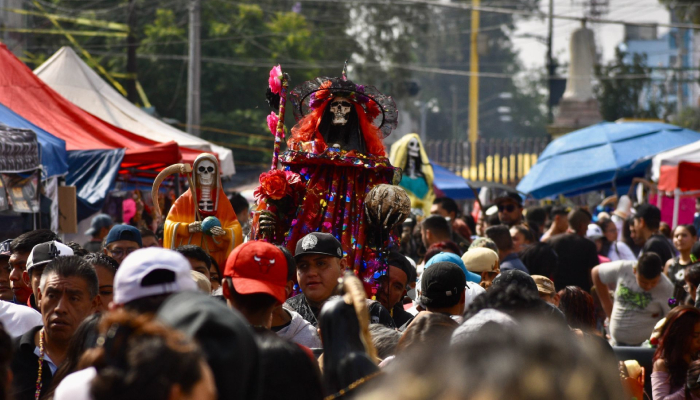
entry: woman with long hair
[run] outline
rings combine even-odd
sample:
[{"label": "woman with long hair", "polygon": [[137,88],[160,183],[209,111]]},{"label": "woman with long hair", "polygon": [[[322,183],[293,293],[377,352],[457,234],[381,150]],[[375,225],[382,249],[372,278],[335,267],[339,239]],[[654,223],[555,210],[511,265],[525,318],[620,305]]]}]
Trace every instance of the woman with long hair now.
[{"label": "woman with long hair", "polygon": [[696,359],[700,348],[700,310],[694,307],[684,305],[677,307],[677,313],[669,314],[664,331],[653,359],[652,386],[653,400],[663,400],[680,390],[684,390],[686,382],[688,369],[691,362]]},{"label": "woman with long hair", "polygon": [[664,272],[669,279],[674,285],[673,297],[677,299],[682,305],[688,296],[684,288],[686,267],[693,263],[691,256],[691,251],[694,243],[697,242],[697,232],[695,226],[688,224],[684,225],[678,225],[673,232],[673,244],[675,248],[679,253],[679,256],[669,259],[665,265]]},{"label": "woman with long hair", "polygon": [[616,225],[611,219],[605,218],[598,221],[598,224],[603,232],[602,247],[599,254],[610,259],[611,261],[624,260],[636,260],[636,257],[628,245],[624,242],[618,240],[618,231]]}]

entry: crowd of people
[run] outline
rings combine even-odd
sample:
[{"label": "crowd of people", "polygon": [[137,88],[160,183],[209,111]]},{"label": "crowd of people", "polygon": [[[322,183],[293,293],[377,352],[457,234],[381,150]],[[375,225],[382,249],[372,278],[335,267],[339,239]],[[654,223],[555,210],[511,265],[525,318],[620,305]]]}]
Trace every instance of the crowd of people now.
[{"label": "crowd of people", "polygon": [[[38,229],[0,243],[0,399],[94,399],[399,399],[634,399],[633,387],[645,385],[633,363],[618,363],[620,349],[631,349],[647,356],[653,400],[700,399],[700,298],[700,247],[694,225],[679,225],[663,232],[659,208],[646,204],[624,210],[625,198],[613,215],[562,206],[525,208],[519,194],[506,192],[475,220],[449,198],[436,198],[428,217],[411,217],[395,229],[402,242],[382,255],[387,269],[376,278],[376,294],[367,298],[364,283],[354,276],[341,241],[329,233],[311,232],[299,239],[293,249],[251,239],[233,249],[223,266],[195,243],[171,249],[162,248],[162,237],[146,228],[114,223],[108,215],[94,216],[87,244],[64,243],[54,231]],[[248,221],[248,206],[235,208],[240,220]]]}]

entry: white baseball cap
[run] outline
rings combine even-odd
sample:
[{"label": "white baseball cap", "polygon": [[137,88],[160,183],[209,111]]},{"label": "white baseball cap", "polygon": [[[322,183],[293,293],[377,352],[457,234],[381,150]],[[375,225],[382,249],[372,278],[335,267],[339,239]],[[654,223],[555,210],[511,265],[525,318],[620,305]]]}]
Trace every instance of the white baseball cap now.
[{"label": "white baseball cap", "polygon": [[587,230],[586,237],[593,240],[602,238],[604,235],[602,229],[596,224],[589,224]]},{"label": "white baseball cap", "polygon": [[125,304],[138,299],[150,296],[187,291],[196,291],[197,287],[191,276],[191,266],[187,259],[179,253],[172,250],[154,247],[136,250],[125,258],[118,269],[114,279],[114,295],[113,300],[115,304]]}]

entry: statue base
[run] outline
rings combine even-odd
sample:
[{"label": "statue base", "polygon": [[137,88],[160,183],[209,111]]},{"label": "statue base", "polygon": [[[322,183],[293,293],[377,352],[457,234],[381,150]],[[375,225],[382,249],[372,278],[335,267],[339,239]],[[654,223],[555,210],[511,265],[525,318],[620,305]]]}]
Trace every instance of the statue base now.
[{"label": "statue base", "polygon": [[559,104],[559,109],[555,119],[554,124],[547,126],[548,133],[555,139],[575,130],[581,129],[597,123],[601,122],[602,118],[599,109],[599,102],[595,99],[583,100],[569,99],[563,98]]}]

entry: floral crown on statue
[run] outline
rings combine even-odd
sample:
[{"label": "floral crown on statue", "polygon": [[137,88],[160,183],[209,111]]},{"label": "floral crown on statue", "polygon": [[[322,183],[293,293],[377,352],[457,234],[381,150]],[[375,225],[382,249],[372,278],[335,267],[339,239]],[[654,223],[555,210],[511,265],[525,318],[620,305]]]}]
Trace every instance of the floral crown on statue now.
[{"label": "floral crown on statue", "polygon": [[394,100],[378,91],[374,86],[359,85],[347,80],[343,73],[343,77],[318,77],[300,84],[290,92],[290,98],[293,104],[294,117],[298,121],[310,112],[327,103],[330,98],[342,96],[359,105],[364,109],[372,122],[382,133],[385,138],[398,126],[398,111]]}]

